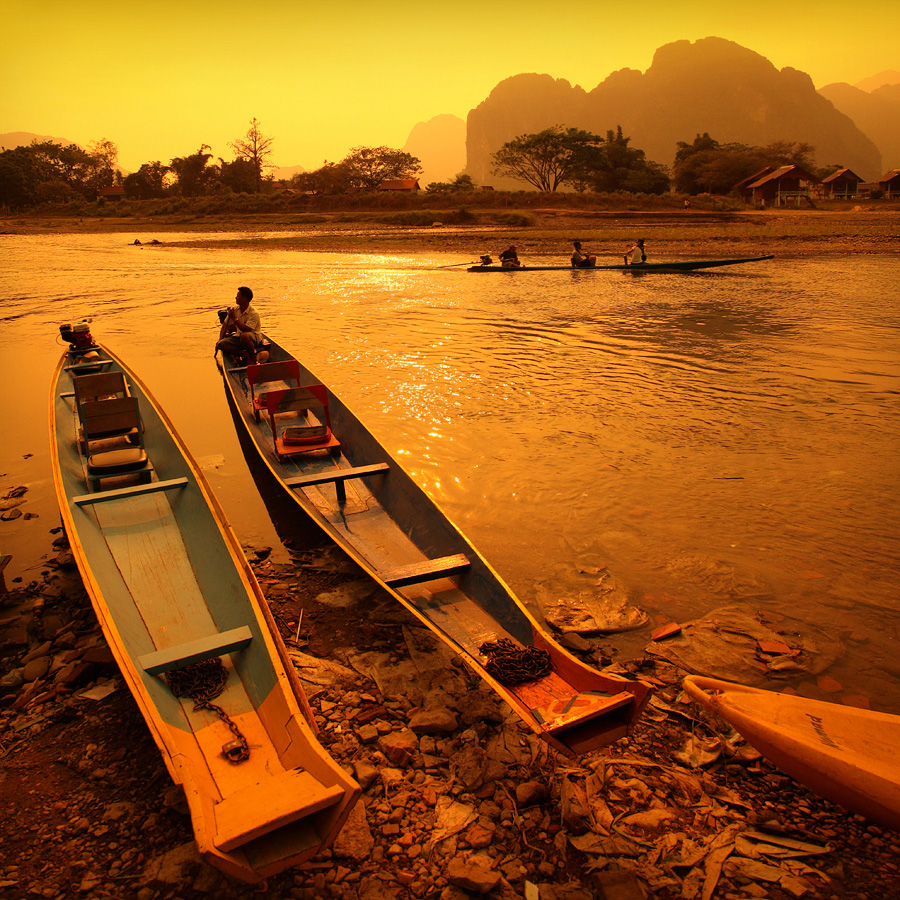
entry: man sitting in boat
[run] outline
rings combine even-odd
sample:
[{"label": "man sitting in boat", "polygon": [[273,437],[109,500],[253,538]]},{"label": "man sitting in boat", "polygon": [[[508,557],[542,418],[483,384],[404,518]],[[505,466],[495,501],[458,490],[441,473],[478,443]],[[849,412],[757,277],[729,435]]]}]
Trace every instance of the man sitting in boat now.
[{"label": "man sitting in boat", "polygon": [[216,349],[227,352],[240,359],[243,365],[247,365],[256,361],[256,350],[262,338],[260,315],[250,304],[254,292],[248,287],[242,286],[237,289],[236,297],[237,307],[229,307],[222,322]]},{"label": "man sitting in boat", "polygon": [[571,257],[571,265],[574,267],[594,267],[596,264],[596,256],[583,252],[581,242],[577,240],[573,242],[574,251]]},{"label": "man sitting in boat", "polygon": [[624,259],[625,264],[637,265],[646,262],[646,255],[644,247],[644,239],[639,239],[625,252]]},{"label": "man sitting in boat", "polygon": [[520,267],[521,265],[517,255],[517,248],[513,243],[508,248],[499,254],[499,259],[502,267]]}]

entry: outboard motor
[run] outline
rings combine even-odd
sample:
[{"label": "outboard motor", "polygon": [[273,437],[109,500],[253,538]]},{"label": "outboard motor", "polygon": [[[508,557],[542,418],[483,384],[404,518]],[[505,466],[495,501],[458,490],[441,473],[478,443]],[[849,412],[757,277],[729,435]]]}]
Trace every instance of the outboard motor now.
[{"label": "outboard motor", "polygon": [[69,343],[70,347],[70,352],[83,353],[95,348],[95,344],[92,336],[90,332],[90,320],[86,319],[73,325],[69,324],[60,325],[59,330],[63,340]]}]

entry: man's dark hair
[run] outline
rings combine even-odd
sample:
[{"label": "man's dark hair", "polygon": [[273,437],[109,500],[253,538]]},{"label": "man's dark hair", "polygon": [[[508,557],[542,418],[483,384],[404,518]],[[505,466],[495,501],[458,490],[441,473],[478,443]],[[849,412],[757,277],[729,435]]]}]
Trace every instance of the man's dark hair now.
[{"label": "man's dark hair", "polygon": [[251,289],[245,286],[241,286],[236,290],[249,301],[252,301],[253,297],[253,293]]}]

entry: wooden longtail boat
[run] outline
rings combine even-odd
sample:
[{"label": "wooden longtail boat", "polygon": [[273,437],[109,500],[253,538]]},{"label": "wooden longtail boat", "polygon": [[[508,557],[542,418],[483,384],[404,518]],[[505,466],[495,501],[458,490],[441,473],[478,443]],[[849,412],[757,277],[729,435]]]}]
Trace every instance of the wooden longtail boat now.
[{"label": "wooden longtail boat", "polygon": [[[313,374],[271,339],[267,339],[268,362],[244,367],[226,356],[221,367],[238,425],[246,429],[261,459],[302,511],[387,591],[476,670],[535,732],[560,751],[570,756],[584,753],[627,735],[653,690],[643,682],[600,673],[579,661],[552,640],[487,562],[337,397],[320,384]],[[508,667],[520,664],[527,672],[517,684]]]},{"label": "wooden longtail boat", "polygon": [[767,691],[706,677],[688,676],[683,683],[688,694],[734,726],[749,743],[786,773],[818,794],[889,828],[900,830],[900,716]]},{"label": "wooden longtail boat", "polygon": [[693,271],[774,259],[774,254],[745,258],[734,258],[711,260],[694,260],[649,262],[632,265],[618,264],[598,265],[590,267],[575,267],[566,265],[503,267],[498,265],[473,265],[468,268],[467,272],[508,272],[539,271],[628,271],[636,274],[655,271],[668,272]]},{"label": "wooden longtail boat", "polygon": [[51,457],[57,498],[71,547],[107,642],[175,782],[184,787],[199,853],[224,872],[252,883],[311,857],[334,839],[359,795],[359,787],[319,745],[315,721],[259,587],[218,502],[166,416],[136,376],[106,348],[90,345],[85,352],[68,351],[57,366],[50,398]]}]

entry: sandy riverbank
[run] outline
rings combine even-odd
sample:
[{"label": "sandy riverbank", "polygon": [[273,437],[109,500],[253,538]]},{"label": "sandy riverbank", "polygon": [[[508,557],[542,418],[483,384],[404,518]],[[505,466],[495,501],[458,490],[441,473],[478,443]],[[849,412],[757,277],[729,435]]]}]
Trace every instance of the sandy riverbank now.
[{"label": "sandy riverbank", "polygon": [[415,252],[456,253],[474,262],[482,252],[495,255],[511,241],[516,242],[521,257],[568,256],[572,239],[578,239],[601,257],[616,259],[625,247],[637,237],[645,237],[651,259],[744,256],[773,253],[781,257],[896,253],[900,248],[900,207],[870,204],[838,209],[806,210],[581,210],[560,208],[505,210],[500,221],[495,211],[475,210],[468,224],[438,224],[413,227],[390,223],[391,216],[376,213],[284,214],[229,216],[166,215],[92,218],[23,216],[0,220],[0,231],[10,234],[115,233],[130,243],[135,239],[190,247],[217,248],[276,249],[321,252],[392,253]]}]

